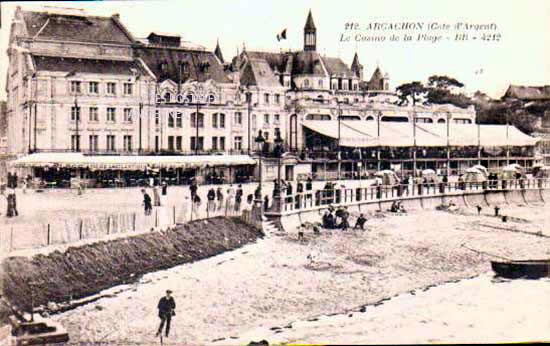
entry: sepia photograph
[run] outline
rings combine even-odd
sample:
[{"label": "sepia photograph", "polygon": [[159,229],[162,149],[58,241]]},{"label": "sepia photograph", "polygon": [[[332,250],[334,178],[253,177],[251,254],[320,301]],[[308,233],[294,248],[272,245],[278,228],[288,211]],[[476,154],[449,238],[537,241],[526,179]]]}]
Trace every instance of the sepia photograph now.
[{"label": "sepia photograph", "polygon": [[550,342],[550,154],[550,1],[348,0],[333,2],[302,0],[257,1],[247,0],[123,0],[119,1],[12,1],[0,3],[0,346],[39,345],[232,345],[441,344]]}]

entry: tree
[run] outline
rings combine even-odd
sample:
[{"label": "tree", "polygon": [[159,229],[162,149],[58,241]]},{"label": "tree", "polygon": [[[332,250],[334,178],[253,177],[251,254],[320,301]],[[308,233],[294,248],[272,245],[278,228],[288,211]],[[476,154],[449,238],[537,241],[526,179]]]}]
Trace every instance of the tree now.
[{"label": "tree", "polygon": [[419,97],[426,92],[426,89],[422,83],[418,81],[403,84],[396,88],[396,89],[399,94],[400,101],[399,105],[408,104],[409,102],[409,98],[412,98],[413,106],[417,104],[415,103],[420,100]]},{"label": "tree", "polygon": [[461,88],[465,85],[452,77],[444,76],[440,76],[434,75],[428,78],[428,86],[433,88],[442,89],[449,89],[449,87],[456,87]]}]

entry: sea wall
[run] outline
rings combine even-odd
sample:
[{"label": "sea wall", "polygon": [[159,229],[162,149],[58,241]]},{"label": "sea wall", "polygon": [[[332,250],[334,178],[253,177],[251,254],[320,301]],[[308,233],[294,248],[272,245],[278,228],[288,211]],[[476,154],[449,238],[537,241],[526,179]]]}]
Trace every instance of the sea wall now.
[{"label": "sea wall", "polygon": [[[513,190],[486,190],[455,192],[444,194],[434,194],[388,198],[384,198],[377,200],[357,201],[341,204],[347,207],[348,211],[354,215],[360,213],[371,214],[379,210],[388,210],[393,202],[397,200],[401,201],[406,210],[423,209],[434,209],[439,206],[443,205],[447,205],[452,201],[457,207],[467,207],[474,208],[478,206],[485,208],[506,205],[516,205],[520,206],[532,203],[545,203],[545,201],[550,201],[550,190],[542,189],[515,189]],[[322,205],[301,209],[287,210],[280,214],[267,212],[266,215],[280,228],[287,232],[296,232],[300,224],[307,222],[320,222],[324,212],[328,209],[329,205]],[[548,194],[548,198],[544,197]]]},{"label": "sea wall", "polygon": [[263,236],[261,231],[246,224],[237,218],[216,218],[195,221],[161,232],[153,232],[107,242],[103,241],[79,247],[70,247],[64,252],[56,251],[47,255],[36,255],[32,258],[20,257],[9,257],[3,260],[2,267],[3,297],[23,311],[31,311],[31,296],[34,306],[45,305],[49,302],[62,303],[72,299],[78,299],[89,296],[116,285],[132,282],[144,274],[172,267],[177,265],[202,259],[238,248]]}]

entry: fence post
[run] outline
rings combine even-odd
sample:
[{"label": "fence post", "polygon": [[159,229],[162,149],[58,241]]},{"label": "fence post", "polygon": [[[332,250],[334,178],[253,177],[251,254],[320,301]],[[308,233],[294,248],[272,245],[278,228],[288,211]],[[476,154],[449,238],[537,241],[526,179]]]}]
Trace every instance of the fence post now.
[{"label": "fence post", "polygon": [[132,229],[135,233],[136,229],[136,213],[133,213],[132,216]]},{"label": "fence post", "polygon": [[107,225],[107,235],[111,234],[110,233],[111,220],[111,216],[109,215],[108,214]]},{"label": "fence post", "polygon": [[173,223],[175,226],[176,222],[176,208],[177,207],[173,206]]},{"label": "fence post", "polygon": [[47,245],[50,245],[51,243],[51,230],[49,222],[47,225]]},{"label": "fence post", "polygon": [[158,210],[159,209],[155,208],[155,227],[158,227]]}]

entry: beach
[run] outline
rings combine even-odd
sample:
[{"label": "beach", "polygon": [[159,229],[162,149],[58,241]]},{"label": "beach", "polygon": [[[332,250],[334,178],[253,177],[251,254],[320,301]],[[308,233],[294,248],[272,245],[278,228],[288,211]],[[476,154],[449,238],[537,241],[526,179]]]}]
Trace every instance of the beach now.
[{"label": "beach", "polygon": [[[380,213],[369,215],[365,231],[323,231],[319,237],[307,232],[305,242],[298,241],[295,235],[271,236],[237,250],[196,262],[145,275],[136,284],[115,287],[104,293],[110,296],[53,317],[68,329],[72,343],[93,342],[132,344],[158,342],[154,335],[159,323],[155,306],[166,289],[173,289],[177,306],[170,337],[163,340],[164,344],[243,344],[248,336],[268,340],[273,328],[282,328],[297,321],[305,321],[327,315],[347,313],[401,294],[481,275],[491,276],[490,257],[481,252],[517,259],[546,258],[550,256],[550,235],[541,222],[548,208],[541,206],[503,207],[501,214],[515,215],[507,224],[492,216],[488,207],[479,217],[472,208],[454,213],[430,210],[413,211],[403,215]],[[321,342],[327,339],[340,342],[346,341],[344,330],[336,327],[328,330],[321,340],[307,333],[288,339],[307,343]],[[406,333],[395,339],[429,343],[430,335],[415,335],[405,315],[401,326]],[[489,329],[483,332],[489,341],[498,339],[498,333]],[[536,286],[528,296],[544,297]],[[546,316],[532,315],[533,320],[549,321]],[[452,341],[451,336],[433,337],[443,342]],[[258,336],[257,329],[271,331]],[[462,326],[451,332],[461,335]],[[389,336],[379,342],[393,342]],[[447,296],[451,307],[455,299]],[[486,225],[493,225],[511,230],[493,228]],[[377,328],[373,326],[366,324],[363,328]]]}]

